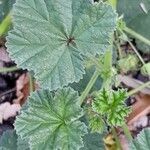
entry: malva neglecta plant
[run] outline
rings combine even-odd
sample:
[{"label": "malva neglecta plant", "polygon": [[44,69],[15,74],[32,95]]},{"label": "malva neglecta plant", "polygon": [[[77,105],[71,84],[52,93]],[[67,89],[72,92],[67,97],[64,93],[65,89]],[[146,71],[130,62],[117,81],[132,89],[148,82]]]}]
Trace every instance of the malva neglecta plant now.
[{"label": "malva neglecta plant", "polygon": [[[121,146],[116,135],[115,127],[122,127],[127,138],[132,142],[132,137],[125,122],[125,118],[131,112],[130,108],[126,106],[125,102],[128,97],[144,87],[149,85],[149,82],[130,92],[125,89],[119,89],[117,86],[117,70],[113,65],[113,45],[115,40],[115,36],[124,40],[129,40],[125,32],[129,33],[148,45],[150,45],[150,41],[126,27],[125,23],[120,19],[115,10],[116,2],[112,0],[95,2],[91,0],[17,0],[13,8],[13,29],[8,33],[6,45],[11,59],[15,61],[18,67],[34,72],[34,76],[41,89],[31,93],[26,104],[23,107],[15,122],[15,127],[17,135],[12,133],[19,138],[19,144],[21,140],[26,141],[27,145],[24,149],[39,150],[87,150],[86,139],[93,132],[101,133],[106,132],[106,125],[114,134],[117,145],[117,149],[121,149]],[[86,88],[82,91],[75,91],[73,83],[80,84],[79,81],[84,79],[84,74],[86,74],[87,66],[95,70]],[[91,103],[86,103],[86,98],[99,77],[102,79],[102,83],[101,88],[91,93],[93,98]],[[92,150],[99,149],[104,149],[103,145],[100,147],[92,147]],[[117,91],[112,88],[116,86]]]}]

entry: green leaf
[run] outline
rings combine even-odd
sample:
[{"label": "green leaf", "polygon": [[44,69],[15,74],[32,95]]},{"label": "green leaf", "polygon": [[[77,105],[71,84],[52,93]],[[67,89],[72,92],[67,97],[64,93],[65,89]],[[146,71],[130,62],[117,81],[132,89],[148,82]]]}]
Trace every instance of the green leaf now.
[{"label": "green leaf", "polygon": [[0,139],[0,150],[16,150],[17,144],[17,136],[13,130],[9,130],[5,132],[4,132],[1,138]]},{"label": "green leaf", "polygon": [[0,24],[2,22],[4,18],[5,18],[12,8],[13,3],[14,5],[15,0],[0,0]]},{"label": "green leaf", "polygon": [[9,131],[5,131],[0,139],[0,150],[29,150],[27,141],[23,140],[19,137],[17,136],[14,130],[7,130]]},{"label": "green leaf", "polygon": [[[89,68],[86,68],[85,71],[86,72],[83,76],[83,80],[82,78],[78,83],[74,83],[70,85],[72,88],[80,93],[82,93],[86,87],[95,71],[95,69],[93,66]],[[102,80],[99,76],[92,88],[90,92],[96,91],[100,89],[102,84]]]},{"label": "green leaf", "polygon": [[137,138],[133,140],[133,141],[130,145],[130,149],[133,150],[149,150],[150,148],[150,128],[146,128],[145,130],[144,128],[142,132],[141,130],[141,132],[137,137]]},{"label": "green leaf", "polygon": [[100,115],[96,114],[95,115],[91,115],[89,119],[89,126],[91,130],[91,132],[93,132],[102,133],[104,130],[104,122],[101,117]]},{"label": "green leaf", "polygon": [[50,92],[51,91],[45,90],[41,90],[34,93],[30,96],[28,102],[28,106],[22,111],[20,116],[16,118],[15,126],[17,133],[18,134],[23,138],[29,138],[29,142],[31,150],[40,150],[44,149],[57,150],[61,149],[62,150],[77,150],[84,145],[81,138],[87,131],[85,124],[81,122],[78,120],[83,114],[79,104],[77,104],[79,98],[77,92],[74,91],[70,88],[64,88],[66,89],[59,90],[55,95]]},{"label": "green leaf", "polygon": [[130,54],[125,57],[119,60],[118,63],[119,68],[122,72],[127,73],[130,71],[136,71],[138,67],[139,60],[137,56],[132,54]]},{"label": "green leaf", "polygon": [[146,76],[150,76],[150,63],[146,63],[146,65],[145,63],[141,69],[141,73]]},{"label": "green leaf", "polygon": [[26,139],[22,140],[21,137],[18,137],[17,142],[17,147],[18,145],[17,150],[30,150],[29,147],[28,140]]},{"label": "green leaf", "polygon": [[102,134],[94,133],[89,133],[85,135],[83,139],[84,143],[84,147],[79,150],[104,150],[105,149],[103,139],[103,135]]},{"label": "green leaf", "polygon": [[108,3],[115,9],[117,4],[117,0],[107,0]]},{"label": "green leaf", "polygon": [[[148,39],[150,39],[150,32],[147,32],[146,28],[147,29],[148,29],[150,25],[150,1],[148,0],[129,0],[118,0],[118,5],[117,9],[119,14],[121,15],[122,14],[124,15],[124,19],[127,24],[127,26],[131,28],[138,33],[142,35]],[[148,46],[144,44],[141,41],[137,40],[136,42],[139,49],[143,51],[141,52],[148,53],[150,52],[150,46]],[[147,9],[146,10],[146,11],[143,10]],[[142,7],[143,6],[145,7]]]},{"label": "green leaf", "polygon": [[139,17],[142,14],[146,14],[142,9],[140,4],[143,3],[145,6],[148,12],[150,9],[150,1],[148,0],[131,0],[133,1],[129,0],[118,0],[117,10],[120,15],[122,15],[123,13],[124,17],[124,18],[127,24],[129,25],[132,20]]},{"label": "green leaf", "polygon": [[18,0],[14,6],[13,16],[14,24],[14,30],[10,32],[7,38],[7,44],[8,50],[12,59],[17,63],[19,67],[25,68],[29,70],[33,70],[35,72],[35,76],[42,87],[52,90],[62,87],[68,84],[74,82],[78,82],[82,78],[84,73],[83,59],[82,55],[86,56],[90,54],[95,56],[97,54],[103,53],[107,49],[110,44],[110,37],[114,30],[116,26],[116,21],[117,16],[114,10],[109,5],[102,3],[93,3],[88,0],[77,0],[79,1],[71,0],[51,0],[47,1],[41,0],[36,0],[36,4],[34,0],[27,0],[21,1]]},{"label": "green leaf", "polygon": [[105,118],[107,119],[107,123],[111,126],[120,126],[124,124],[125,118],[128,114],[129,114],[130,110],[125,104],[125,100],[127,99],[127,94],[126,90],[122,89],[120,89],[117,91],[109,91],[104,89],[99,92],[99,93],[96,97],[92,104],[92,107],[95,112],[103,116],[103,118]]}]

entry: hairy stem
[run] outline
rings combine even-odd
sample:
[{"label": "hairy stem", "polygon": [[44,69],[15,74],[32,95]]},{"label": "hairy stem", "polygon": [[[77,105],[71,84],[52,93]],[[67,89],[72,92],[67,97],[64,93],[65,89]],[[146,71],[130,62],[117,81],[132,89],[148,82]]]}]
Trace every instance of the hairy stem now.
[{"label": "hairy stem", "polygon": [[120,32],[124,35],[125,35],[126,38],[125,39],[121,39],[127,41],[130,45],[140,60],[143,65],[145,65],[145,63],[143,59],[136,48],[135,47],[132,43],[132,41],[131,43],[127,35],[122,31]]},{"label": "hairy stem", "polygon": [[146,87],[150,86],[150,81],[149,81],[145,83],[135,89],[134,89],[129,92],[128,91],[128,96],[130,96],[140,91]]},{"label": "hairy stem", "polygon": [[108,2],[115,10],[117,5],[117,0],[108,0]]},{"label": "hairy stem", "polygon": [[121,144],[116,131],[115,128],[112,128],[112,132],[116,142],[118,149],[118,150],[122,150]]},{"label": "hairy stem", "polygon": [[131,133],[128,128],[127,124],[124,124],[122,127],[125,135],[129,141],[132,141],[133,139]]},{"label": "hairy stem", "polygon": [[150,46],[150,40],[149,40],[136,32],[131,29],[127,27],[125,27],[124,30],[125,32],[131,35],[137,39],[138,39],[144,43]]},{"label": "hairy stem", "polygon": [[122,52],[121,48],[118,42],[114,42],[116,47],[118,51],[119,56],[120,60],[122,57],[123,59]]},{"label": "hairy stem", "polygon": [[90,91],[97,79],[99,75],[99,71],[98,73],[97,69],[94,73],[87,86],[80,97],[80,102],[81,106],[84,101],[86,97]]},{"label": "hairy stem", "polygon": [[10,68],[2,67],[4,68],[0,68],[0,73],[1,73],[11,72],[16,71],[20,69],[16,67],[8,67]]},{"label": "hairy stem", "polygon": [[30,89],[30,93],[34,91],[34,79],[32,75],[32,73],[30,73],[29,76],[29,81]]},{"label": "hairy stem", "polygon": [[0,25],[0,36],[2,36],[6,33],[8,29],[11,24],[11,17],[10,12],[5,18]]}]

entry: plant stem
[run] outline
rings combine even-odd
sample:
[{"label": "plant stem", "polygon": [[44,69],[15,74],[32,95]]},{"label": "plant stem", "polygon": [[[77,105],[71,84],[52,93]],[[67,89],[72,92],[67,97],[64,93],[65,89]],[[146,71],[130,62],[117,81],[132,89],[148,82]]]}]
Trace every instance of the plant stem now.
[{"label": "plant stem", "polygon": [[99,75],[99,72],[96,70],[94,73],[87,86],[80,97],[80,104],[81,106],[84,101],[86,97],[90,91],[92,87],[96,81]]},{"label": "plant stem", "polygon": [[150,40],[149,40],[136,32],[131,29],[127,27],[125,27],[124,30],[126,32],[134,37],[138,39],[144,43],[150,46]]},{"label": "plant stem", "polygon": [[125,124],[122,126],[124,133],[129,141],[132,141],[133,139],[131,133],[128,128],[127,124]]},{"label": "plant stem", "polygon": [[122,55],[122,51],[120,45],[119,46],[118,42],[114,42],[116,46],[116,47],[118,50],[119,57],[120,59],[123,58]]},{"label": "plant stem", "polygon": [[0,36],[4,35],[7,31],[11,23],[11,17],[10,13],[12,12],[9,12],[9,13],[5,18],[0,25]]},{"label": "plant stem", "polygon": [[143,65],[145,65],[145,63],[143,59],[135,47],[130,41],[129,39],[128,42],[136,54],[139,58]]},{"label": "plant stem", "polygon": [[117,146],[119,150],[122,150],[121,144],[117,134],[115,128],[112,128],[112,132],[116,142]]},{"label": "plant stem", "polygon": [[136,48],[135,47],[132,43],[132,41],[131,43],[127,35],[122,31],[120,32],[124,35],[125,35],[126,38],[122,40],[124,40],[127,41],[130,45],[138,57],[142,63],[144,66],[145,64],[145,63],[143,59]]},{"label": "plant stem", "polygon": [[8,68],[4,67],[5,68],[0,68],[0,73],[12,72],[20,69],[16,67],[12,67]]},{"label": "plant stem", "polygon": [[34,80],[32,74],[30,72],[29,77],[29,81],[30,89],[30,93],[34,91]]},{"label": "plant stem", "polygon": [[99,60],[98,62],[97,58],[93,57],[91,57],[90,61],[95,65],[97,70],[100,72],[101,72],[101,67],[102,69],[103,65]]},{"label": "plant stem", "polygon": [[115,10],[117,5],[117,0],[108,0],[109,4],[111,4],[111,5]]},{"label": "plant stem", "polygon": [[131,90],[132,91],[128,92],[128,96],[130,96],[145,88],[146,87],[150,86],[150,81],[149,81],[145,83],[135,89]]}]

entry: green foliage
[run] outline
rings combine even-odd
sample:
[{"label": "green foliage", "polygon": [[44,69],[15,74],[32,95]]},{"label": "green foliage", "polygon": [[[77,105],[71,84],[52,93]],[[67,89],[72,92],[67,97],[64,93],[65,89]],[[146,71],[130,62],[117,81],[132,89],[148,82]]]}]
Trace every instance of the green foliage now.
[{"label": "green foliage", "polygon": [[0,37],[5,36],[10,27],[11,23],[11,18],[10,14],[12,7],[12,6],[15,1],[16,0],[0,0]]},{"label": "green foliage", "polygon": [[105,54],[100,56],[98,62],[97,68],[100,74],[100,76],[103,80],[103,83],[106,83],[102,85],[104,86],[102,87],[105,88],[111,87],[112,83],[113,85],[116,79],[116,71],[114,67],[112,67],[112,51],[109,50],[105,52]]},{"label": "green foliage", "polygon": [[117,0],[107,0],[108,3],[115,9],[117,4]]},{"label": "green foliage", "polygon": [[123,21],[123,16],[120,16],[119,20],[118,18],[117,26],[117,30],[122,30],[120,31],[125,30],[123,29],[127,26],[126,25],[125,21]]},{"label": "green foliage", "polygon": [[17,144],[17,136],[13,130],[9,130],[11,131],[7,130],[9,131],[4,132],[0,140],[0,150],[16,150]]},{"label": "green foliage", "polygon": [[93,132],[102,133],[104,130],[104,122],[101,116],[100,115],[93,112],[91,112],[88,114],[89,122],[89,126],[91,130],[91,132]]},{"label": "green foliage", "polygon": [[[80,93],[82,93],[86,87],[95,71],[95,69],[92,65],[92,67],[88,68],[90,67],[86,67],[85,72],[84,76],[83,74],[83,79],[81,79],[78,83],[74,83],[70,85],[72,88]],[[102,79],[99,77],[96,81],[92,88],[90,92],[99,90],[101,87],[102,83]]]},{"label": "green foliage", "polygon": [[14,28],[9,34],[7,38],[7,44],[8,50],[11,57],[16,62],[19,67],[35,71],[35,76],[40,84],[44,88],[49,88],[51,91],[69,84],[73,82],[78,82],[82,78],[84,73],[83,59],[82,55],[86,56],[90,55],[94,56],[97,54],[103,53],[108,47],[110,44],[110,37],[114,30],[116,26],[117,15],[113,9],[108,5],[102,2],[98,3],[93,3],[88,0],[77,0],[79,1],[71,0],[51,0],[47,1],[41,0],[36,0],[36,2],[33,0],[28,0],[20,1],[18,0],[14,6],[13,16],[14,22]]},{"label": "green foliage", "polygon": [[81,122],[78,120],[83,114],[82,115],[82,110],[79,105],[78,102],[78,97],[79,99],[77,92],[76,92],[70,88],[66,88],[56,92],[55,97],[50,91],[46,90],[41,90],[34,93],[29,97],[28,103],[26,107],[23,111],[22,109],[21,115],[17,117],[15,124],[15,126],[17,133],[18,134],[23,138],[29,138],[29,142],[31,150],[41,150],[45,149],[56,150],[62,149],[60,150],[77,150],[84,145],[81,138],[87,131],[85,124]]},{"label": "green foliage", "polygon": [[2,23],[0,25],[0,37],[5,35],[9,29],[9,28],[11,24],[11,18],[10,13],[4,18],[6,19],[3,19]]},{"label": "green foliage", "polygon": [[141,73],[146,76],[150,76],[150,63],[147,63],[144,65],[143,66],[141,69]]},{"label": "green foliage", "polygon": [[[150,25],[150,1],[148,0],[129,0],[118,0],[118,12],[121,16],[122,13],[124,15],[124,19],[128,26],[138,33],[142,35],[148,39],[150,39],[150,32],[147,32],[146,28],[147,29],[148,29]],[[150,47],[142,43],[141,41],[137,40],[136,42],[139,49],[143,51],[145,53],[149,53],[150,51]],[[143,10],[147,9],[146,10],[146,11]],[[144,6],[143,8],[141,7]]]},{"label": "green foliage", "polygon": [[102,134],[94,133],[90,133],[86,134],[83,138],[84,143],[84,147],[79,150],[104,150],[105,148],[104,149],[103,135]]},{"label": "green foliage", "polygon": [[137,70],[138,66],[138,64],[139,60],[137,56],[132,54],[130,54],[125,57],[119,60],[118,63],[119,68],[122,72],[127,73],[129,71],[133,71]]},{"label": "green foliage", "polygon": [[130,25],[130,24],[134,19],[139,17],[140,15],[145,14],[146,14],[142,9],[140,5],[142,1],[143,5],[144,3],[147,10],[148,12],[150,9],[150,1],[148,0],[131,0],[133,1],[129,0],[118,0],[117,11],[120,14],[118,15],[122,15],[123,14],[125,21],[128,24],[126,25]]},{"label": "green foliage", "polygon": [[[0,150],[28,150],[29,148],[32,150],[100,150],[105,149],[102,140],[102,135],[95,133],[87,133],[87,127],[83,122],[79,120],[84,114],[80,105],[82,99],[84,100],[90,91],[92,86],[100,89],[101,83],[97,76],[101,77],[104,83],[101,90],[92,102],[92,106],[88,115],[88,121],[91,132],[96,132],[101,133],[107,125],[115,127],[124,125],[125,117],[130,113],[130,108],[125,105],[125,101],[127,98],[127,91],[122,89],[117,91],[110,90],[116,81],[116,70],[112,67],[113,59],[111,48],[113,50],[113,31],[115,30],[117,22],[117,15],[114,9],[109,5],[103,2],[94,3],[93,0],[21,0],[17,0],[13,10],[13,30],[9,32],[6,45],[8,49],[11,59],[15,61],[19,67],[33,71],[38,82],[42,89],[32,93],[15,122],[15,128],[19,137],[13,132],[4,134],[0,141],[2,146]],[[130,57],[120,61],[119,65],[128,71],[137,66],[136,59]],[[71,88],[62,88],[68,85],[76,88],[80,93],[84,93],[81,97]],[[88,58],[89,63],[92,59],[92,70],[85,66],[85,62]],[[119,29],[123,29],[126,25],[121,19],[118,23]],[[97,74],[93,78],[86,88],[85,88],[94,70]],[[108,0],[115,8],[117,0]],[[134,14],[134,17],[126,23],[132,26],[132,20],[138,15]],[[123,66],[125,61],[131,68]],[[97,83],[93,86],[97,78]],[[75,82],[79,82],[78,86]],[[127,19],[125,14],[125,20]],[[119,7],[120,10],[120,2]]]},{"label": "green foliage", "polygon": [[0,139],[0,150],[29,150],[27,141],[23,140],[19,137],[17,136],[14,130],[7,130],[9,131],[5,131]]},{"label": "green foliage", "polygon": [[106,118],[108,125],[113,126],[120,126],[124,123],[125,117],[129,114],[130,110],[125,104],[125,101],[127,97],[127,93],[126,90],[121,89],[123,90],[113,91],[107,91],[104,89],[99,92],[99,93],[96,97],[92,104],[93,111],[94,111],[99,114],[104,118]]},{"label": "green foliage", "polygon": [[5,18],[12,8],[13,3],[14,5],[15,0],[0,0],[0,24],[2,22],[4,18]]},{"label": "green foliage", "polygon": [[137,138],[133,140],[133,141],[130,145],[130,149],[133,150],[149,150],[150,148],[150,128],[146,128],[145,130],[144,128],[142,132],[141,130],[141,132],[137,137]]},{"label": "green foliage", "polygon": [[104,81],[105,80],[112,78],[113,74],[112,76],[112,55],[111,51],[106,51],[106,52],[103,57],[103,58],[99,60],[101,65],[101,71],[100,75]]},{"label": "green foliage", "polygon": [[28,139],[26,139],[22,140],[21,137],[18,137],[17,142],[18,147],[17,150],[31,150],[29,148]]},{"label": "green foliage", "polygon": [[144,43],[138,40],[137,41],[137,45],[139,49],[139,50],[145,54],[149,54],[150,52],[150,46],[149,46],[145,44],[142,44]]}]

